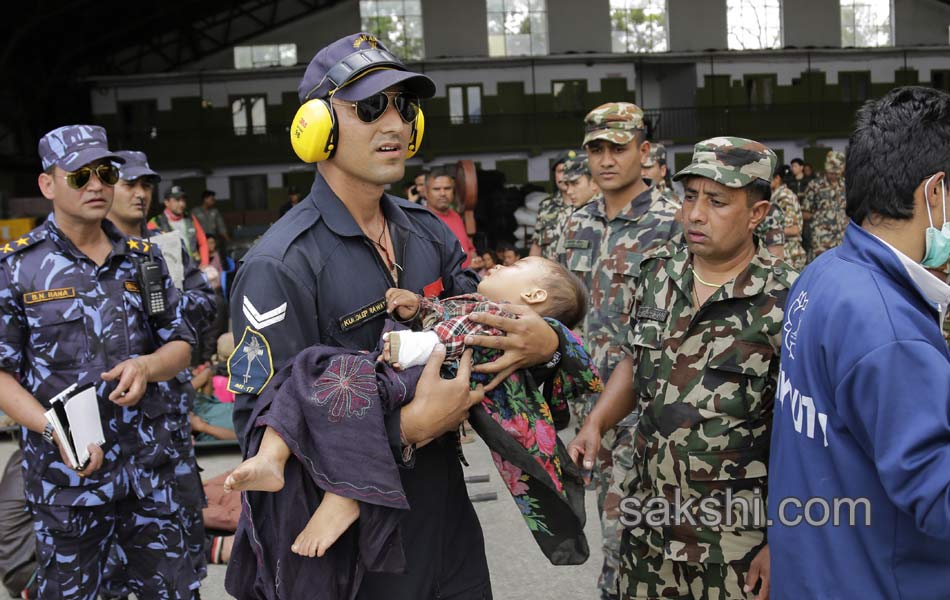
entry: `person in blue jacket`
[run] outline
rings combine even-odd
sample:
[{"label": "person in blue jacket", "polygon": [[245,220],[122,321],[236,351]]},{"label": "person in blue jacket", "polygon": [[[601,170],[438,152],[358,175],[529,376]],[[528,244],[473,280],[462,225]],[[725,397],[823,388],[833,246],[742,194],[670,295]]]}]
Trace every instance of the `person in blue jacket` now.
[{"label": "person in blue jacket", "polygon": [[785,315],[779,386],[774,414],[769,471],[769,538],[773,598],[938,599],[950,596],[950,354],[940,331],[950,300],[950,286],[927,270],[944,266],[950,258],[950,210],[947,177],[950,167],[950,95],[926,87],[901,87],[860,109],[849,146],[846,176],[848,226],[843,244],[814,260],[791,289]]}]

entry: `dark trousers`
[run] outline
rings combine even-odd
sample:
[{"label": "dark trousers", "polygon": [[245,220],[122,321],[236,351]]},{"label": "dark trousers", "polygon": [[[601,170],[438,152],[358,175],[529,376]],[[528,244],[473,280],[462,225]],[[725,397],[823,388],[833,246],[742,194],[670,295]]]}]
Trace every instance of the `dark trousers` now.
[{"label": "dark trousers", "polygon": [[11,596],[18,597],[29,582],[36,568],[36,547],[32,516],[27,507],[24,491],[22,465],[23,455],[19,449],[12,454],[5,469],[0,487],[0,577],[4,586]]},{"label": "dark trousers", "polygon": [[402,481],[411,509],[400,523],[407,568],[406,574],[366,573],[357,597],[358,600],[491,600],[492,594],[482,531],[466,488],[453,437],[445,436],[417,451],[415,467],[401,471]]}]

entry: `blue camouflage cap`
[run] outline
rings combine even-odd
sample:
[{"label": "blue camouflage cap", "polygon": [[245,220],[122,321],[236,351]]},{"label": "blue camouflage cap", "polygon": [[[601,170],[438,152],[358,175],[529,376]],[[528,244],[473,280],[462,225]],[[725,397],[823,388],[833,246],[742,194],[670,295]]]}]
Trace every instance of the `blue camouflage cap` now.
[{"label": "blue camouflage cap", "polygon": [[123,158],[109,151],[107,137],[105,129],[99,126],[89,125],[68,125],[53,130],[45,134],[39,141],[38,150],[44,171],[55,165],[67,171],[71,172],[98,160],[107,159],[114,163],[120,164],[124,162]]},{"label": "blue camouflage cap", "polygon": [[119,175],[122,180],[130,182],[145,176],[159,178],[159,174],[151,169],[148,163],[145,153],[137,151],[117,151],[115,154],[126,161],[119,167]]},{"label": "blue camouflage cap", "polygon": [[361,100],[400,83],[409,92],[421,98],[430,98],[435,95],[435,84],[428,76],[410,71],[402,61],[394,55],[372,34],[361,32],[336,41],[318,51],[310,62],[298,87],[298,97],[302,104],[311,99],[328,97],[331,93],[338,98],[350,101]]}]

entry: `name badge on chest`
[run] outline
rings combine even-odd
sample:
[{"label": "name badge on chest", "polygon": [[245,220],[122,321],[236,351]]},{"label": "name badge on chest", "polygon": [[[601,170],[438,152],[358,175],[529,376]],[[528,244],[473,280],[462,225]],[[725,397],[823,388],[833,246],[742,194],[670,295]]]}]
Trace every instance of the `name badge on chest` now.
[{"label": "name badge on chest", "polygon": [[34,304],[51,301],[70,298],[75,298],[76,294],[74,286],[67,288],[62,288],[36,291],[23,294],[23,300],[25,304]]},{"label": "name badge on chest", "polygon": [[591,245],[590,240],[581,240],[574,239],[570,240],[565,240],[564,245],[565,249],[589,249]]},{"label": "name badge on chest", "polygon": [[384,297],[339,318],[339,324],[341,331],[345,332],[354,328],[366,322],[386,314],[386,309],[387,303]]}]

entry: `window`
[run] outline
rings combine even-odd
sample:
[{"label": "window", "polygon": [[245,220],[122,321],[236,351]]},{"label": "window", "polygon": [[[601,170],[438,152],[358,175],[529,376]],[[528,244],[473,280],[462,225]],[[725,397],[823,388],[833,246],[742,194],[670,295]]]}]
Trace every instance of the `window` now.
[{"label": "window", "polygon": [[268,188],[266,175],[229,176],[229,186],[231,205],[235,211],[267,210],[268,206]]},{"label": "window", "polygon": [[745,85],[747,101],[750,108],[772,106],[774,99],[774,92],[777,79],[775,75],[745,75]]},{"label": "window", "polygon": [[119,102],[118,106],[122,133],[130,138],[136,139],[142,136],[157,137],[157,130],[156,126],[158,109],[156,100],[134,100]]},{"label": "window", "polygon": [[249,134],[258,135],[266,133],[266,100],[264,95],[238,98],[232,99],[232,115],[234,134],[240,136]]},{"label": "window", "polygon": [[936,89],[941,90],[946,92],[950,92],[950,70],[931,70],[931,85]]},{"label": "window", "polygon": [[235,46],[234,51],[234,61],[235,69],[247,69],[280,66],[294,66],[297,62],[297,46],[293,44],[254,45],[250,46]]},{"label": "window", "polygon": [[482,100],[482,85],[453,85],[447,87],[449,103],[450,120],[452,124],[480,123],[482,112],[481,104]]},{"label": "window", "polygon": [[359,4],[362,29],[374,34],[390,51],[406,60],[420,60],[424,58],[423,30],[421,0],[361,0]]},{"label": "window", "polygon": [[840,0],[841,11],[842,47],[872,47],[892,45],[892,21],[891,0]]},{"label": "window", "polygon": [[767,49],[780,48],[782,44],[781,6],[779,0],[727,0],[727,14],[728,48],[736,50]]},{"label": "window", "polygon": [[546,0],[487,0],[489,56],[544,55],[548,53],[548,35],[546,5]]},{"label": "window", "polygon": [[863,72],[838,72],[838,78],[842,101],[853,103],[858,103],[866,101],[870,95],[870,72],[865,71]]},{"label": "window", "polygon": [[561,112],[586,113],[585,107],[587,106],[586,98],[587,86],[586,80],[568,80],[566,81],[556,81],[552,82],[552,92],[554,108],[556,112]]},{"label": "window", "polygon": [[666,0],[610,0],[611,33],[612,37],[612,52],[618,53],[635,52],[665,52],[668,48]]}]

